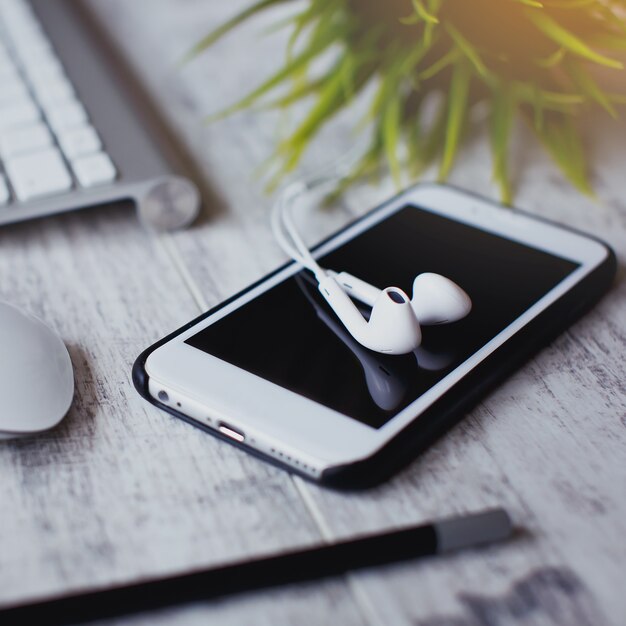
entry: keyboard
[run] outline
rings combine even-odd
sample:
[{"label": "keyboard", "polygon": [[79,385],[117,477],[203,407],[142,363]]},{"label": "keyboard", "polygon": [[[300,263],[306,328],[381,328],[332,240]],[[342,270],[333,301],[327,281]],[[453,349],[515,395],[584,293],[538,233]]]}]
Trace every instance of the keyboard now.
[{"label": "keyboard", "polygon": [[124,94],[124,89],[107,59],[106,50],[97,47],[77,7],[77,0],[0,0],[0,224],[19,221],[129,198],[135,199],[143,218],[157,228],[170,229],[186,225],[195,217],[199,206],[199,194],[192,182],[179,175],[154,143],[137,110]]}]

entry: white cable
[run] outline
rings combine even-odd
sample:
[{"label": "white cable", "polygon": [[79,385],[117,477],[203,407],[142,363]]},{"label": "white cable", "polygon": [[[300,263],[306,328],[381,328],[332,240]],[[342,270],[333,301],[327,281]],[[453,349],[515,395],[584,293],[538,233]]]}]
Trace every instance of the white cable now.
[{"label": "white cable", "polygon": [[302,240],[289,213],[296,201],[309,188],[303,182],[297,182],[286,188],[275,205],[272,214],[272,230],[278,243],[288,255],[315,274],[316,278],[321,281],[326,275],[324,271],[315,260],[306,245]]},{"label": "white cable", "polygon": [[321,269],[315,261],[306,247],[303,255],[300,244],[301,240],[294,244],[293,240],[290,242],[291,233],[287,232],[284,222],[284,216],[288,206],[307,188],[301,183],[296,183],[286,189],[272,211],[272,220],[271,222],[273,233],[279,244],[288,255],[305,267],[309,269],[317,275]]},{"label": "white cable", "polygon": [[284,229],[295,245],[300,254],[312,264],[316,264],[316,263],[312,256],[308,247],[301,237],[299,233],[293,217],[292,210],[295,205],[295,201],[301,196],[303,192],[300,192],[298,195],[291,199],[291,202],[283,202],[281,216],[282,214]]},{"label": "white cable", "polygon": [[291,258],[312,272],[316,277],[318,281],[327,276],[326,272],[316,261],[298,231],[293,215],[293,210],[300,197],[305,193],[330,182],[339,182],[348,175],[356,155],[361,153],[363,146],[358,144],[337,162],[326,167],[314,178],[306,182],[302,181],[296,181],[285,188],[274,205],[271,216],[271,225],[273,233],[279,245]]}]

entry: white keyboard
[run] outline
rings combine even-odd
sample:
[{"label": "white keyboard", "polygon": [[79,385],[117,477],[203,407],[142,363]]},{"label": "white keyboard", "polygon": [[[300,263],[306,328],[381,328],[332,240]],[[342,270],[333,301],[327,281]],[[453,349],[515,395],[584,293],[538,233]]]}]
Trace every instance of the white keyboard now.
[{"label": "white keyboard", "polygon": [[92,126],[89,115],[30,5],[23,0],[0,0],[0,208],[33,201],[77,189],[86,189],[112,183],[117,177],[116,167],[96,129]]},{"label": "white keyboard", "polygon": [[163,124],[149,99],[141,96],[140,81],[126,64],[86,3],[76,0],[0,0],[0,226],[95,206],[134,202],[141,221],[158,230],[173,230],[192,223],[200,208],[200,191],[186,175],[184,152],[178,151],[175,142],[167,138],[167,125]]}]

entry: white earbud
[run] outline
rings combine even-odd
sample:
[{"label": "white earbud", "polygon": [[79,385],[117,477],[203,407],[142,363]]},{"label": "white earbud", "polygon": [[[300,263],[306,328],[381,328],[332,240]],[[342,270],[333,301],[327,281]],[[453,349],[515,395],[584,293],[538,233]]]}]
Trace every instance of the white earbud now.
[{"label": "white earbud", "polygon": [[378,291],[378,296],[371,305],[372,309],[369,321],[365,319],[354,303],[333,276],[328,275],[319,281],[319,290],[349,332],[360,344],[374,351],[389,354],[406,354],[416,349],[421,344],[421,330],[407,295],[399,289],[392,287]]},{"label": "white earbud", "polygon": [[439,274],[431,273],[423,273],[416,277],[413,284],[413,296],[411,301],[413,309],[420,323],[424,325],[434,325],[455,322],[467,316],[471,310],[473,304],[467,293],[451,280]]},{"label": "white earbud", "polygon": [[[432,325],[450,323],[462,319],[470,312],[472,305],[471,300],[465,291],[449,279],[441,275],[432,273],[424,273],[419,275],[414,279],[411,305],[417,319],[421,325]],[[366,304],[372,306],[382,291],[362,280],[357,278],[346,272],[332,274],[348,294]]]}]

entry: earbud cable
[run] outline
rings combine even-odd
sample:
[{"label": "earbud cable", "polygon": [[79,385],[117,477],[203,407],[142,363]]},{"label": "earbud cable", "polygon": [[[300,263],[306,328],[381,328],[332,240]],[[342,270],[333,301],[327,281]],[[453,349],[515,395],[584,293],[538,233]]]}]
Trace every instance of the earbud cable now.
[{"label": "earbud cable", "polygon": [[312,272],[319,281],[327,277],[327,272],[317,262],[299,232],[293,217],[293,211],[298,201],[303,194],[321,186],[333,182],[339,182],[347,176],[355,157],[362,149],[362,145],[357,145],[335,164],[328,166],[317,176],[307,181],[296,181],[288,185],[282,192],[273,207],[271,217],[271,227],[278,244],[291,258]]}]

